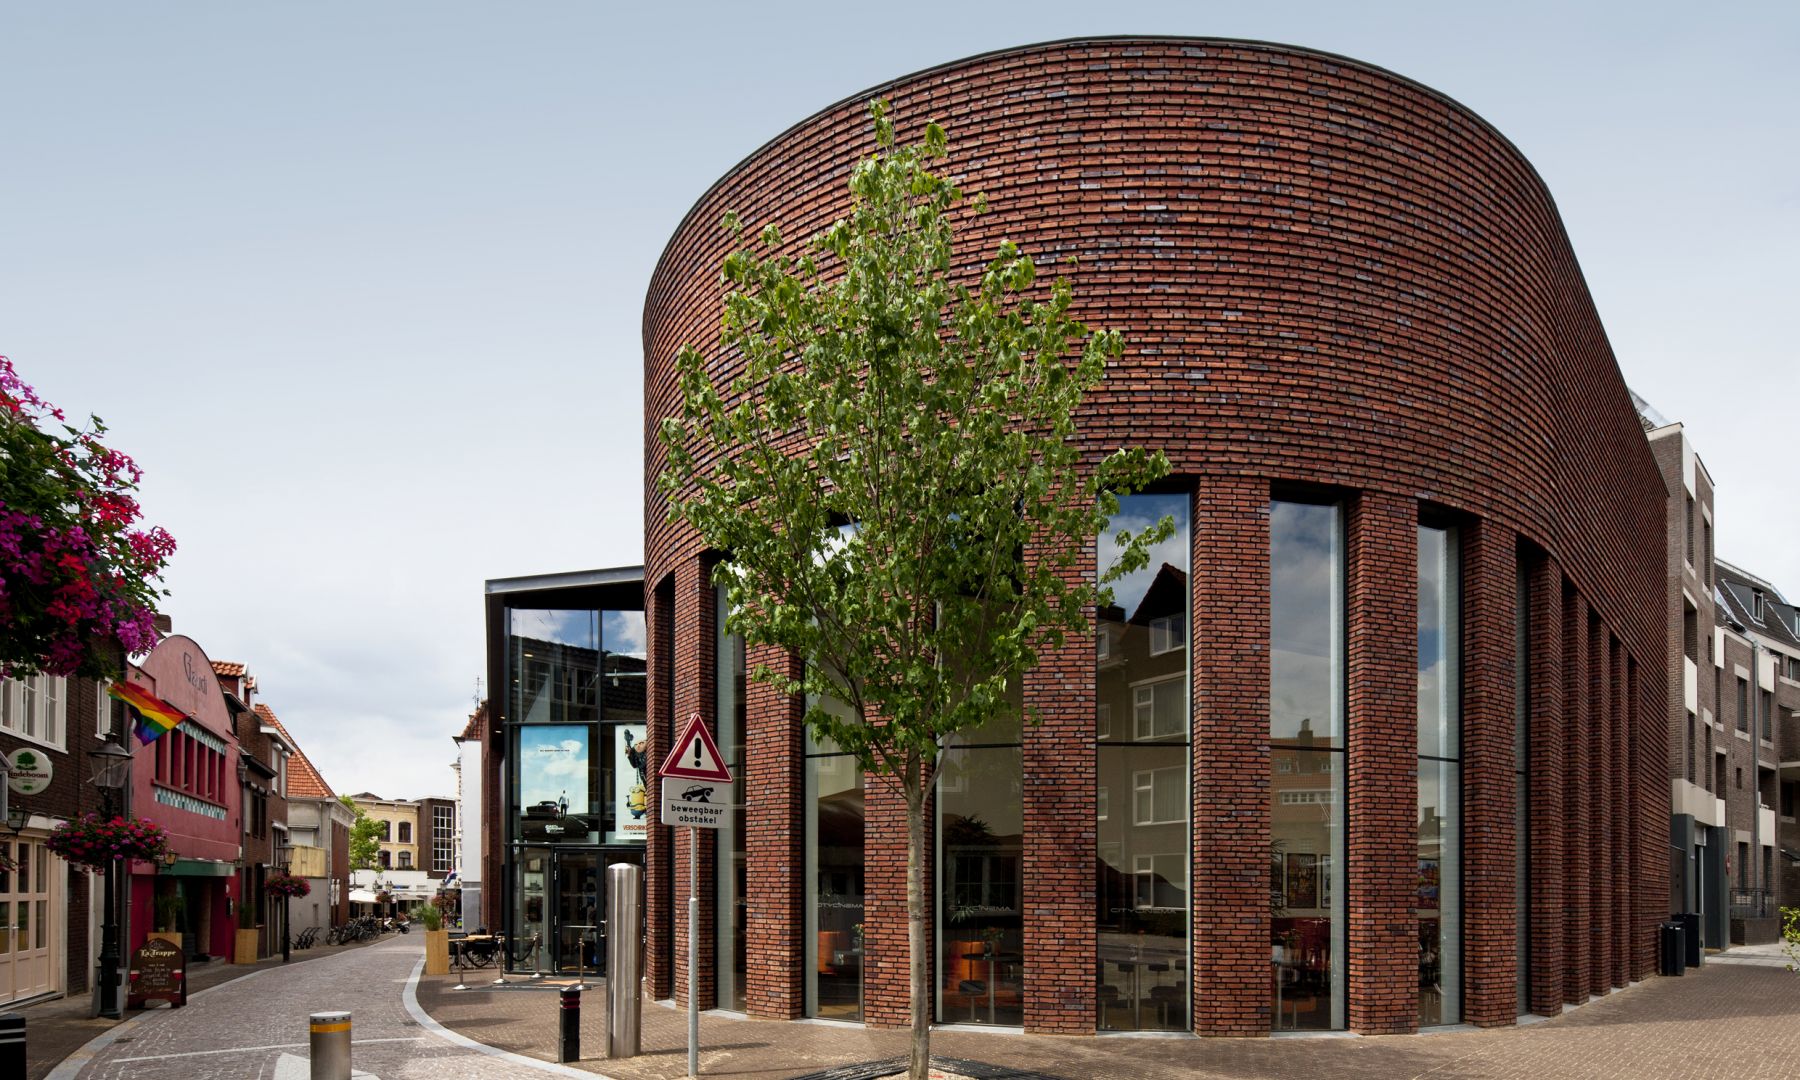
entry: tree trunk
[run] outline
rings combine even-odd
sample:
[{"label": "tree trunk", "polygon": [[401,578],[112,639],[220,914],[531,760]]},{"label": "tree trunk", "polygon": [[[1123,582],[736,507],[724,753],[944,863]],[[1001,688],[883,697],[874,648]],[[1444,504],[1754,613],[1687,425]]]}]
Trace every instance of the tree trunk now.
[{"label": "tree trunk", "polygon": [[927,906],[924,885],[925,836],[924,821],[924,777],[916,756],[910,755],[913,767],[906,791],[908,843],[907,884],[909,959],[909,996],[911,1039],[908,1080],[927,1080],[929,1071],[930,1033],[929,987],[927,956]]}]

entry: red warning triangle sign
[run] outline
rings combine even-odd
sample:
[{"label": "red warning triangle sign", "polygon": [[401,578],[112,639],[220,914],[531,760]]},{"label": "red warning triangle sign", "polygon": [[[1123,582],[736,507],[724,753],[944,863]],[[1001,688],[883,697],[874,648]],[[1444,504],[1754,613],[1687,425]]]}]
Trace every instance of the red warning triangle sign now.
[{"label": "red warning triangle sign", "polygon": [[694,713],[690,717],[658,773],[658,776],[732,783],[732,775],[722,760],[722,756],[698,713]]}]

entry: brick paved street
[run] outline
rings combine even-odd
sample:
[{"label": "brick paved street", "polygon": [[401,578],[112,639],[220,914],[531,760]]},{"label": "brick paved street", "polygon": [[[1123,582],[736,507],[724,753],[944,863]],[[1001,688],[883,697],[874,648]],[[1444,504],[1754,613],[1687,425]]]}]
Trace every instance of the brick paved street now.
[{"label": "brick paved street", "polygon": [[[1427,1076],[1434,1080],[1584,1080],[1588,1078],[1778,1080],[1800,1076],[1800,979],[1771,956],[1710,964],[1679,979],[1652,979],[1547,1022],[1484,1031],[1456,1030],[1419,1036],[1245,1039],[1043,1037],[944,1029],[934,1034],[933,1051],[944,1056],[1004,1064],[1075,1080],[1151,1080],[1155,1078],[1384,1080]],[[779,1080],[836,1065],[901,1055],[905,1049],[905,1033],[826,1024],[747,1021],[707,1015],[702,1024],[703,1075]],[[454,977],[422,980],[418,1000],[435,1019],[474,1038],[548,1060],[554,1047],[555,995],[524,992],[449,992]],[[641,1056],[626,1062],[585,1061],[582,1068],[625,1080],[668,1080],[685,1075],[685,1013],[646,1003]],[[584,1046],[599,1048],[598,1035],[584,1035]],[[595,994],[584,1014],[597,1014]]]},{"label": "brick paved street", "polygon": [[[933,1050],[943,1056],[1007,1065],[1073,1080],[1149,1080],[1153,1078],[1386,1080],[1413,1076],[1442,1080],[1558,1080],[1580,1078],[1772,1080],[1800,1075],[1800,979],[1774,950],[1719,957],[1682,979],[1653,979],[1550,1021],[1488,1031],[1456,1030],[1422,1036],[1247,1039],[1041,1037],[950,1028],[936,1033]],[[433,1018],[470,1039],[546,1062],[539,1066],[488,1056],[420,1027],[405,1005],[406,984],[421,954],[418,940],[396,939],[286,969],[272,968],[195,997],[185,1010],[146,1013],[90,1056],[80,1052],[52,1075],[57,1080],[304,1080],[308,1013],[348,1007],[355,1015],[356,1068],[383,1080],[525,1080],[565,1071],[547,1063],[553,1058],[558,995],[547,991],[451,991],[455,976],[421,979],[417,1001]],[[711,1015],[703,1017],[703,1075],[779,1080],[828,1067],[897,1056],[905,1052],[905,1033],[831,1024],[749,1021]],[[685,1016],[663,1005],[645,1003],[642,1055],[625,1063],[601,1061],[601,997],[590,992],[583,1011],[584,1072],[627,1080],[672,1080],[685,1074]]]},{"label": "brick paved street", "polygon": [[224,1080],[305,1078],[309,1013],[346,1008],[354,1014],[354,1063],[358,1072],[385,1080],[539,1080],[550,1073],[542,1068],[508,1062],[450,1042],[420,1027],[406,1011],[404,993],[408,978],[423,952],[420,939],[395,937],[368,947],[285,969],[273,968],[195,996],[180,1010],[156,1010],[116,1029],[113,1040],[84,1062],[80,1053],[50,1075],[57,1080]]}]

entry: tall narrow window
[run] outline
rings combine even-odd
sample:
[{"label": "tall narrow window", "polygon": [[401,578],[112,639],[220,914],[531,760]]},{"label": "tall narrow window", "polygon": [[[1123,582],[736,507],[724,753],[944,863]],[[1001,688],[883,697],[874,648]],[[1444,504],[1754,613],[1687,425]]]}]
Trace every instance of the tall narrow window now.
[{"label": "tall narrow window", "polygon": [[[805,807],[806,821],[806,944],[805,1011],[807,1016],[856,1021],[862,1020],[862,979],[867,961],[863,931],[864,891],[864,776],[855,759],[832,744],[815,739],[809,729],[807,743]],[[849,710],[838,702],[826,700],[813,703],[849,718]]]},{"label": "tall narrow window", "polygon": [[1097,1014],[1101,1030],[1187,1030],[1191,788],[1188,633],[1190,504],[1185,493],[1126,497],[1098,543],[1097,566],[1109,567],[1116,556],[1116,534],[1146,530],[1166,516],[1178,524],[1173,536],[1151,553],[1148,565],[1113,584],[1113,604],[1098,613],[1097,635],[1109,644],[1096,663],[1096,783],[1105,800],[1097,812]]},{"label": "tall narrow window", "polygon": [[[1517,1012],[1522,1015],[1530,1011],[1529,993],[1531,976],[1530,863],[1530,742],[1531,653],[1530,646],[1531,601],[1528,563],[1522,552],[1517,565],[1515,613],[1515,725],[1514,752],[1515,793],[1515,933]],[[1690,715],[1689,756],[1691,762],[1693,729]]]},{"label": "tall narrow window", "polygon": [[728,590],[720,586],[717,591],[716,705],[715,729],[718,734],[719,749],[734,778],[730,796],[731,810],[726,827],[718,831],[715,863],[716,975],[717,999],[720,1008],[746,1011],[746,936],[747,888],[745,774],[746,661],[743,637],[725,632],[729,606]]},{"label": "tall narrow window", "polygon": [[1022,791],[1020,696],[1017,684],[1009,685],[1008,714],[985,727],[951,736],[939,760],[937,807],[939,955],[936,1005],[939,1022],[1017,1025],[1023,1024]]},{"label": "tall narrow window", "polygon": [[1271,741],[1271,940],[1273,1025],[1279,1029],[1329,1029],[1345,1027],[1344,812],[1344,564],[1341,511],[1337,506],[1274,502],[1270,511]]},{"label": "tall narrow window", "polygon": [[1419,944],[1419,1025],[1428,1027],[1461,1021],[1461,859],[1460,568],[1455,531],[1421,525],[1418,531],[1418,807],[1419,811],[1417,905]]}]

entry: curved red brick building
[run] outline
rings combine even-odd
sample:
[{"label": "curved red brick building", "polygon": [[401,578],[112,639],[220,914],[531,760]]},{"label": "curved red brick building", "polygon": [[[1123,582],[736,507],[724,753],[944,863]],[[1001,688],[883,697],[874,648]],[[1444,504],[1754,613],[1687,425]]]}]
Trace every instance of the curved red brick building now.
[{"label": "curved red brick building", "polygon": [[[898,798],[806,743],[797,704],[743,683],[741,647],[720,637],[709,550],[664,515],[656,427],[678,402],[672,362],[682,344],[716,348],[726,210],[800,242],[846,211],[846,171],[871,145],[864,102],[888,96],[904,136],[933,119],[950,133],[949,170],[993,207],[963,223],[958,242],[970,276],[1004,237],[1072,278],[1080,318],[1124,333],[1127,352],[1082,410],[1082,437],[1097,456],[1126,443],[1165,449],[1176,472],[1166,489],[1127,502],[1125,515],[1176,514],[1181,536],[1096,619],[1096,638],[1051,657],[1021,688],[1045,722],[948,755],[936,809],[935,1020],[1075,1033],[1151,1029],[1242,1035],[1297,1028],[1392,1032],[1451,1022],[1503,1024],[1622,986],[1654,970],[1654,927],[1667,911],[1662,569],[1665,490],[1550,195],[1528,162],[1482,119],[1437,92],[1367,64],[1293,47],[1230,41],[1126,38],[1059,42],[979,56],[898,79],[806,118],[739,164],[700,199],[671,239],[649,288],[644,319],[649,742],[660,759],[673,717],[703,712],[749,781],[739,828],[702,840],[704,1002],[761,1015],[905,1023],[904,831]],[[653,829],[648,855],[649,978],[657,995],[683,991],[687,946],[670,912],[688,888],[685,841]]]}]

